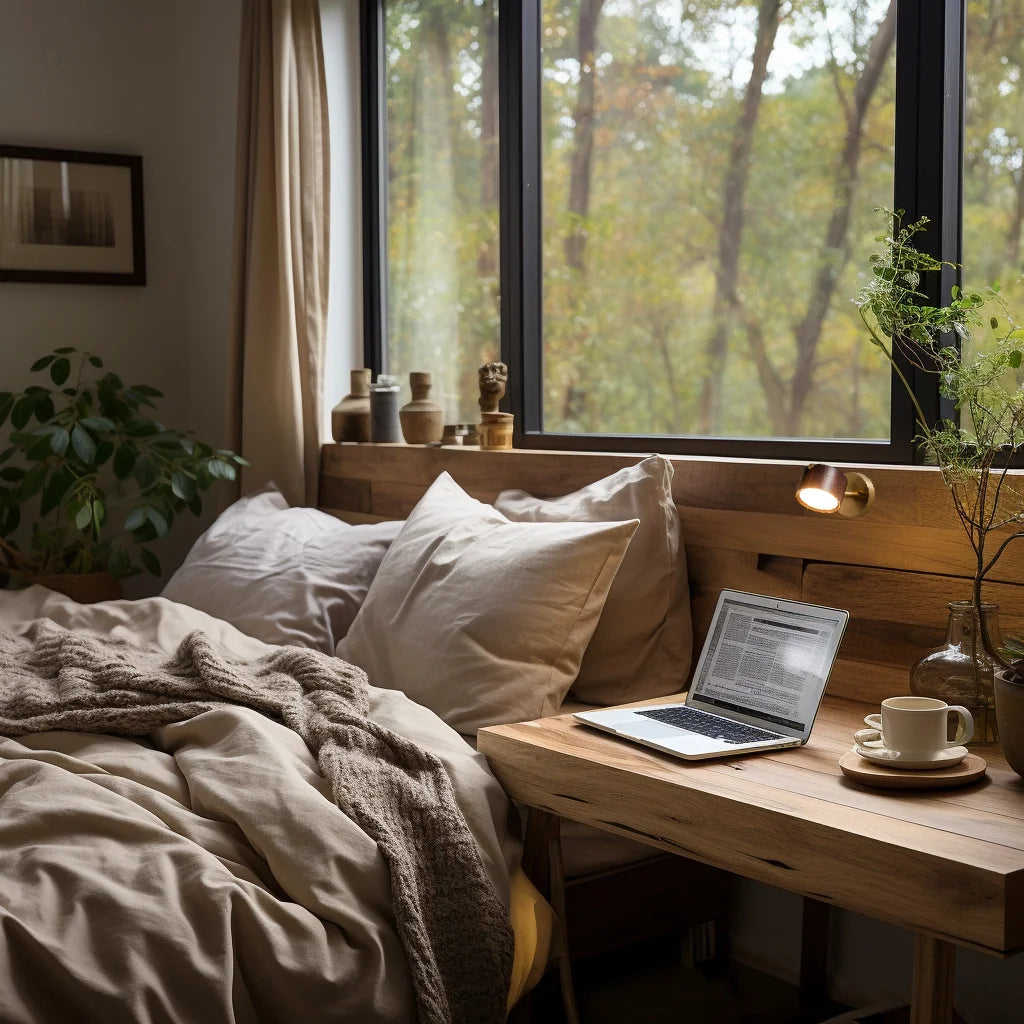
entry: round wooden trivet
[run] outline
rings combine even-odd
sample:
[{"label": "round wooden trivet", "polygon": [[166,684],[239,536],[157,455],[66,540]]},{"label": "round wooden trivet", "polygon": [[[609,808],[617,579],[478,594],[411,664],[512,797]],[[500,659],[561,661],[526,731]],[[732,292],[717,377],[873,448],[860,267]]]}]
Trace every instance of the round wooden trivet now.
[{"label": "round wooden trivet", "polygon": [[924,770],[895,769],[875,764],[863,758],[854,750],[850,750],[839,760],[839,766],[845,775],[864,785],[887,788],[937,788],[963,785],[976,781],[986,774],[987,762],[980,756],[970,753],[959,764],[942,769]]}]

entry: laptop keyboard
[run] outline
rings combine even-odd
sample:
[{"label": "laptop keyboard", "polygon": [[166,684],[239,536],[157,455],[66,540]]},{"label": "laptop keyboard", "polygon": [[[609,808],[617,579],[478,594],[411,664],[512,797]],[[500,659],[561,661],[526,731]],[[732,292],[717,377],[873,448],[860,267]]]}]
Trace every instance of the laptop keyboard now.
[{"label": "laptop keyboard", "polygon": [[703,712],[686,706],[663,708],[655,708],[635,713],[684,730],[733,744],[749,743],[784,738],[779,734]]}]

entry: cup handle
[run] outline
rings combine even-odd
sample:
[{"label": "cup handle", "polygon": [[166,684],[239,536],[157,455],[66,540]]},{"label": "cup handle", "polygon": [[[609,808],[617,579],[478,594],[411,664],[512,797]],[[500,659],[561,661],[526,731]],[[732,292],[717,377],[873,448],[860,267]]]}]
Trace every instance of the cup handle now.
[{"label": "cup handle", "polygon": [[881,719],[881,715],[876,713],[876,714],[867,715],[864,719],[865,724],[880,734],[882,730]]},{"label": "cup handle", "polygon": [[970,711],[961,706],[949,706],[947,711],[958,715],[960,726],[954,739],[946,743],[947,747],[959,746],[967,743],[973,738],[974,732],[974,725],[973,718]]},{"label": "cup handle", "polygon": [[853,737],[855,744],[864,747],[881,747],[883,743],[880,731],[873,728],[861,730],[855,733]]}]

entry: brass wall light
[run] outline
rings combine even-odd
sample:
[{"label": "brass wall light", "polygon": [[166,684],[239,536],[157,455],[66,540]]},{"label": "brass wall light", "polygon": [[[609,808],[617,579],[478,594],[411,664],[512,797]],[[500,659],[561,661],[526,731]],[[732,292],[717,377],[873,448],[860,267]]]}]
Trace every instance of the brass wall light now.
[{"label": "brass wall light", "polygon": [[844,473],[832,466],[824,464],[809,464],[803,472],[796,493],[796,498],[799,503],[810,510],[825,513],[839,512],[843,517],[856,517],[866,512],[874,497],[874,487],[869,478],[858,472]]}]

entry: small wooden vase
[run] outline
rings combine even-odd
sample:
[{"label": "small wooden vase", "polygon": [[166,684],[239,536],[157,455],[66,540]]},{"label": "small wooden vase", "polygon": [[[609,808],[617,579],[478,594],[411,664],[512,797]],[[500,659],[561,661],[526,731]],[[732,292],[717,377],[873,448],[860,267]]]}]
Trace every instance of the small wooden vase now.
[{"label": "small wooden vase", "polygon": [[370,441],[370,405],[369,388],[371,373],[369,368],[350,370],[351,393],[343,398],[332,410],[331,418],[332,426],[332,435],[335,441],[366,442]]},{"label": "small wooden vase", "polygon": [[499,412],[483,412],[478,426],[479,436],[479,446],[482,451],[489,451],[512,450],[512,445],[514,414]]},{"label": "small wooden vase", "polygon": [[439,405],[429,399],[431,388],[431,374],[424,372],[411,372],[410,377],[410,386],[413,399],[402,408],[399,414],[403,436],[408,444],[424,444],[441,441],[443,432],[443,411]]}]

